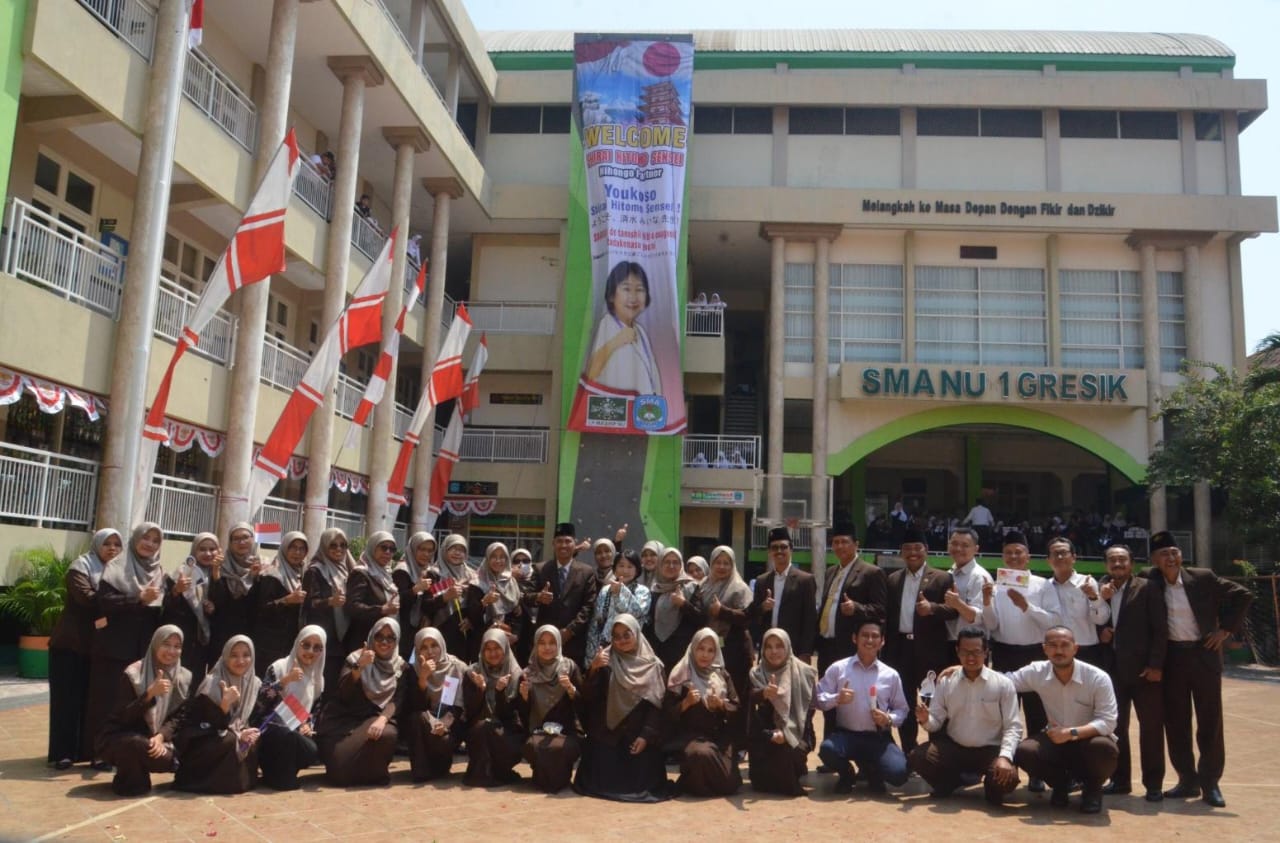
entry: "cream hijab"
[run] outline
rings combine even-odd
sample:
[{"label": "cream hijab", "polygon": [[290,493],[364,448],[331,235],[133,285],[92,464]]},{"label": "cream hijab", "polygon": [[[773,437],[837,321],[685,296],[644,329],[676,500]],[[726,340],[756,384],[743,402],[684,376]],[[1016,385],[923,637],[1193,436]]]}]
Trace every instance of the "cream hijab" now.
[{"label": "cream hijab", "polygon": [[94,533],[89,550],[75,559],[71,565],[71,569],[83,574],[88,577],[93,588],[97,589],[102,578],[106,565],[101,558],[101,552],[106,539],[114,535],[123,544],[123,538],[117,530],[110,528],[104,528]]},{"label": "cream hijab", "polygon": [[[565,690],[560,684],[560,676],[572,676],[573,662],[562,654],[562,638],[559,628],[547,623],[537,629],[534,636],[534,645],[528,666],[523,673],[530,684],[530,731],[541,727],[546,716],[560,701],[565,695]],[[554,636],[556,648],[555,656],[549,662],[542,662],[537,653],[538,642],[545,633]]]},{"label": "cream hijab", "polygon": [[[301,679],[281,686],[280,690],[281,696],[293,695],[307,711],[311,711],[315,701],[324,690],[324,653],[319,653],[310,668],[303,668],[304,674]],[[309,638],[318,638],[321,644],[327,646],[327,633],[320,625],[307,625],[302,628],[296,636],[289,655],[273,662],[270,668],[278,683],[288,676],[299,663],[298,654],[301,644]]]},{"label": "cream hijab", "polygon": [[[486,595],[491,592],[498,593],[498,601],[485,608],[486,619],[490,620],[510,614],[518,607],[521,595],[519,583],[513,574],[510,556],[504,543],[494,542],[487,547],[484,561],[480,567],[475,583]],[[508,558],[506,564],[501,572],[495,573],[491,570],[490,561],[499,551]]]},{"label": "cream hijab", "polygon": [[[445,678],[452,677],[462,680],[467,670],[466,664],[456,657],[448,653],[446,641],[442,633],[434,627],[425,627],[416,633],[414,641],[414,652],[419,665],[427,659],[422,646],[426,640],[431,638],[438,646],[442,655],[436,661],[435,669],[428,679],[426,691],[429,706],[433,709],[439,708]],[[461,700],[455,700],[455,705],[461,706]]]},{"label": "cream hijab", "polygon": [[160,535],[163,541],[163,532],[156,522],[143,522],[134,528],[122,554],[118,556],[105,566],[102,576],[102,581],[110,585],[121,594],[130,596],[136,599],[140,596],[142,589],[150,585],[162,586],[164,573],[161,567],[160,552],[159,547],[153,557],[142,557],[135,548],[143,536],[153,531]]},{"label": "cream hijab", "polygon": [[380,565],[373,557],[374,550],[381,544],[388,543],[395,544],[394,536],[387,531],[376,531],[368,536],[364,547],[357,563],[356,568],[365,572],[377,591],[381,591],[380,602],[384,604],[399,594],[393,578],[394,561],[389,561],[386,566]]},{"label": "cream hijab", "polygon": [[[518,681],[522,671],[510,648],[510,639],[505,631],[495,627],[487,630],[482,637],[478,661],[470,668],[484,677],[486,682],[486,699],[491,705],[496,703],[496,683],[504,676],[510,676],[510,680],[502,693],[509,700],[513,699],[518,691]],[[484,658],[484,646],[491,642],[498,644],[502,650],[502,658],[496,667],[490,667]]]},{"label": "cream hijab", "polygon": [[[253,642],[247,635],[234,635],[223,646],[221,656],[200,685],[199,693],[209,697],[214,703],[221,704],[222,698],[222,684],[238,688],[240,695],[239,700],[227,713],[232,730],[237,730],[247,725],[261,688],[261,683],[256,674],[254,665],[255,651]],[[241,643],[249,647],[250,663],[244,674],[238,678],[231,674],[227,666],[233,648]]]},{"label": "cream hijab", "polygon": [[[360,677],[365,695],[379,710],[386,708],[393,698],[406,663],[399,653],[400,626],[396,618],[384,617],[375,621],[367,636],[365,646],[376,653],[374,660],[361,671]],[[385,658],[378,656],[373,642],[380,630],[388,627],[393,631],[396,641],[392,648],[390,657]],[[346,666],[353,670],[360,658],[360,650],[347,655]]]},{"label": "cream hijab", "polygon": [[[727,555],[732,569],[728,578],[715,579],[715,565],[711,566],[709,575],[699,584],[698,589],[704,609],[709,606],[714,597],[724,607],[736,610],[746,609],[752,601],[752,593],[737,570],[734,552],[730,547],[721,545],[715,548],[709,557],[713,564],[721,555]],[[726,635],[732,625],[726,620],[715,618],[709,620],[709,625],[720,636]]]},{"label": "cream hijab", "polygon": [[[412,534],[407,543],[407,549],[403,559],[396,567],[405,570],[414,584],[424,579],[430,572],[436,561],[436,540],[429,532],[422,531]],[[421,627],[422,617],[421,595],[413,594],[410,608],[409,619],[411,625],[415,628]],[[424,544],[430,542],[431,553],[425,564],[419,564],[417,560],[418,549]]]},{"label": "cream hijab", "polygon": [[306,558],[305,551],[302,565],[296,569],[288,562],[287,551],[295,541],[301,541],[306,549],[309,550],[309,543],[304,533],[300,531],[290,531],[283,536],[277,553],[271,565],[264,569],[263,576],[275,579],[281,583],[287,593],[291,593],[301,588],[302,577],[306,567]]},{"label": "cream hijab", "polygon": [[[729,696],[728,691],[732,686],[724,665],[723,656],[717,633],[709,627],[704,627],[695,633],[684,655],[673,668],[667,682],[667,689],[676,690],[687,686],[699,691],[704,697],[710,693],[723,698]],[[695,651],[700,642],[709,639],[715,646],[715,655],[713,661],[705,670],[696,665]]]},{"label": "cream hijab", "polygon": [[614,626],[623,625],[631,631],[637,643],[635,651],[625,654],[614,650],[611,644],[608,648],[610,674],[606,710],[606,724],[609,729],[615,729],[641,701],[646,700],[656,707],[661,707],[665,689],[662,664],[643,635],[638,621],[631,614],[621,614],[615,617]]},{"label": "cream hijab", "polygon": [[[796,748],[803,739],[806,721],[813,699],[818,678],[817,671],[794,656],[791,641],[787,632],[780,628],[771,628],[762,637],[761,660],[753,669],[749,676],[753,689],[761,690],[767,687],[772,679],[778,687],[778,693],[771,702],[774,710],[774,727],[782,731],[787,744]],[[768,666],[763,657],[764,647],[770,637],[778,638],[785,646],[786,659],[780,667]]]},{"label": "cream hijab", "polygon": [[[159,626],[153,635],[145,656],[127,667],[125,673],[138,697],[142,697],[159,675],[160,669],[156,663],[155,654],[161,643],[176,635],[181,643],[184,635],[180,627],[170,624]],[[156,698],[153,705],[146,709],[145,718],[153,735],[159,732],[170,711],[174,711],[185,702],[190,693],[191,673],[178,662],[170,671],[171,688],[169,693]]]},{"label": "cream hijab", "polygon": [[[695,581],[685,572],[683,557],[678,549],[671,547],[664,550],[660,555],[659,565],[653,583],[649,586],[654,599],[653,605],[654,631],[659,641],[666,641],[679,627],[681,620],[681,609],[673,604],[670,596],[678,590],[683,591],[689,586],[695,585]],[[663,562],[669,555],[673,555],[679,560],[680,570],[675,578],[666,578],[662,573]]]},{"label": "cream hijab", "polygon": [[[648,589],[652,587],[657,578],[664,548],[660,541],[650,540],[643,545],[641,551],[641,563],[635,581],[640,584],[645,585]],[[659,559],[653,570],[648,570],[643,567],[643,551],[653,551]]]},{"label": "cream hijab", "polygon": [[[326,551],[330,543],[339,538],[347,540],[345,533],[340,528],[330,528],[323,531],[316,549],[311,558],[308,567],[317,569],[325,580],[335,592],[340,591],[345,592],[348,572],[356,565],[349,551],[343,563],[335,563],[328,558]],[[336,631],[340,639],[344,637],[349,626],[349,620],[344,607],[333,607],[332,611],[334,616]]]},{"label": "cream hijab", "polygon": [[468,547],[467,539],[463,536],[455,533],[447,536],[443,541],[437,563],[437,567],[443,578],[453,578],[462,589],[475,579],[475,573],[465,560],[456,566],[448,560],[448,550],[454,546],[461,545],[465,551]]},{"label": "cream hijab", "polygon": [[[251,565],[258,556],[259,548],[253,526],[247,522],[239,522],[229,530],[222,571],[222,577],[226,580],[228,588],[233,598],[239,599],[247,596],[254,583],[255,577],[251,570]],[[253,539],[251,549],[242,557],[237,557],[232,549],[234,545],[232,538],[236,533],[247,531]]]}]

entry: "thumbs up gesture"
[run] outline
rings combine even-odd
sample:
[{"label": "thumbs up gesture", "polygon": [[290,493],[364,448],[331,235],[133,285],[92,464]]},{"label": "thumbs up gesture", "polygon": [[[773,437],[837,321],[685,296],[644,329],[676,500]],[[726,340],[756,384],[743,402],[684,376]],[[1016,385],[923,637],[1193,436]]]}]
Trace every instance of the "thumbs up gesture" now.
[{"label": "thumbs up gesture", "polygon": [[236,705],[240,699],[240,691],[238,687],[229,685],[225,682],[220,682],[221,700],[221,707],[224,713],[228,712],[230,708]]},{"label": "thumbs up gesture", "polygon": [[922,616],[929,616],[933,614],[934,606],[925,596],[922,592],[918,594],[916,604],[916,614]]},{"label": "thumbs up gesture", "polygon": [[551,603],[553,599],[550,582],[543,585],[542,590],[538,593],[537,602],[541,605],[547,605]]},{"label": "thumbs up gesture", "polygon": [[304,670],[299,666],[295,665],[293,669],[281,680],[282,684],[289,684],[301,681],[304,676]]},{"label": "thumbs up gesture", "polygon": [[777,697],[779,693],[779,689],[776,676],[771,675],[769,679],[769,683],[762,692],[763,697],[767,700],[771,700]]},{"label": "thumbs up gesture", "polygon": [[157,672],[157,677],[148,688],[146,693],[148,698],[153,700],[161,696],[169,694],[172,686],[171,682],[166,676],[165,672],[162,670]]},{"label": "thumbs up gesture", "polygon": [[616,532],[614,541],[616,545],[621,545],[627,535],[629,524],[625,522]]},{"label": "thumbs up gesture", "polygon": [[847,595],[844,594],[840,602],[840,611],[843,616],[848,617],[852,616],[855,612],[856,606],[855,602],[850,599]]},{"label": "thumbs up gesture", "polygon": [[837,704],[844,705],[853,702],[855,695],[854,691],[850,688],[849,683],[845,681],[838,692],[837,697]]},{"label": "thumbs up gesture", "polygon": [[670,599],[672,604],[678,608],[682,608],[686,604],[687,600],[682,589],[679,588],[671,593]]},{"label": "thumbs up gesture", "polygon": [[373,650],[368,648],[362,648],[357,661],[357,668],[363,668],[372,663],[375,657],[375,654]]},{"label": "thumbs up gesture", "polygon": [[965,603],[960,596],[954,583],[946,593],[944,600],[946,606],[957,609],[961,608]]},{"label": "thumbs up gesture", "polygon": [[530,684],[527,676],[522,674],[518,687],[518,691],[522,699],[527,701],[529,696],[530,688]]},{"label": "thumbs up gesture", "polygon": [[762,601],[761,606],[762,611],[768,612],[772,612],[775,602],[771,590],[767,589],[765,599]]},{"label": "thumbs up gesture", "polygon": [[714,618],[718,617],[721,609],[721,604],[717,596],[713,596],[708,606],[708,611],[711,617]]}]

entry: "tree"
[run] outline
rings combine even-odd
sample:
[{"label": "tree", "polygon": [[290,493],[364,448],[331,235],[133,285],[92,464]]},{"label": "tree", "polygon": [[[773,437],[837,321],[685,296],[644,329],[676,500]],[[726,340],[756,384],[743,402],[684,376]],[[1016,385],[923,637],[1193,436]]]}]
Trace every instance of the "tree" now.
[{"label": "tree", "polygon": [[[1215,364],[1185,360],[1183,371],[1185,381],[1161,402],[1160,416],[1169,423],[1170,434],[1151,456],[1147,472],[1149,484],[1186,488],[1203,479],[1227,495],[1226,516],[1239,541],[1280,544],[1280,377],[1276,368],[1262,367],[1243,377]],[[1265,339],[1258,351],[1280,351],[1280,332]]]}]

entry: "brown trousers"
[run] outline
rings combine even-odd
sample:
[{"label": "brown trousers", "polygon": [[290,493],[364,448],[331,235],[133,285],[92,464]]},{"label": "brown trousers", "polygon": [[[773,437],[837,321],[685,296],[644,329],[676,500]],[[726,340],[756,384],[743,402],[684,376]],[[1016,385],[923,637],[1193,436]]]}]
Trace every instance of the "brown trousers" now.
[{"label": "brown trousers", "polygon": [[982,774],[986,800],[996,804],[1001,803],[1004,795],[1013,791],[1017,786],[1017,779],[1006,785],[999,784],[992,773],[1001,748],[997,745],[973,747],[959,745],[943,733],[935,733],[927,743],[919,745],[911,752],[908,761],[910,769],[920,775],[937,792],[947,794],[961,785],[961,774],[970,772]]},{"label": "brown trousers", "polygon": [[1054,789],[1068,788],[1073,777],[1082,780],[1085,794],[1099,792],[1116,767],[1118,752],[1116,741],[1108,736],[1096,736],[1090,739],[1054,744],[1045,733],[1039,733],[1021,742],[1015,754],[1015,763],[1032,777],[1042,779]]}]

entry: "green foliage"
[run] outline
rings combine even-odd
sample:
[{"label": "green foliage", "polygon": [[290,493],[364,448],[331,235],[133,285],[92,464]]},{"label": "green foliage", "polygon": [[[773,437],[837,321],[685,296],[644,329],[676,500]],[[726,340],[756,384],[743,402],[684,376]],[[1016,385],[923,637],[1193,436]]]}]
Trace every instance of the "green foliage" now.
[{"label": "green foliage", "polygon": [[364,536],[353,536],[349,538],[349,551],[353,559],[358,561],[363,552],[368,539]]},{"label": "green foliage", "polygon": [[71,564],[80,553],[60,556],[50,545],[42,548],[17,549],[14,554],[25,563],[27,569],[6,592],[0,595],[0,612],[26,625],[31,635],[46,636],[51,634],[64,608],[66,596],[66,574]]},{"label": "green foliage", "polygon": [[1280,541],[1280,382],[1266,382],[1236,375],[1217,365],[1188,361],[1184,382],[1162,402],[1160,415],[1170,423],[1171,435],[1152,455],[1148,467],[1148,481],[1155,485],[1188,488],[1201,478],[1227,494],[1226,518],[1244,541],[1267,543]]}]

